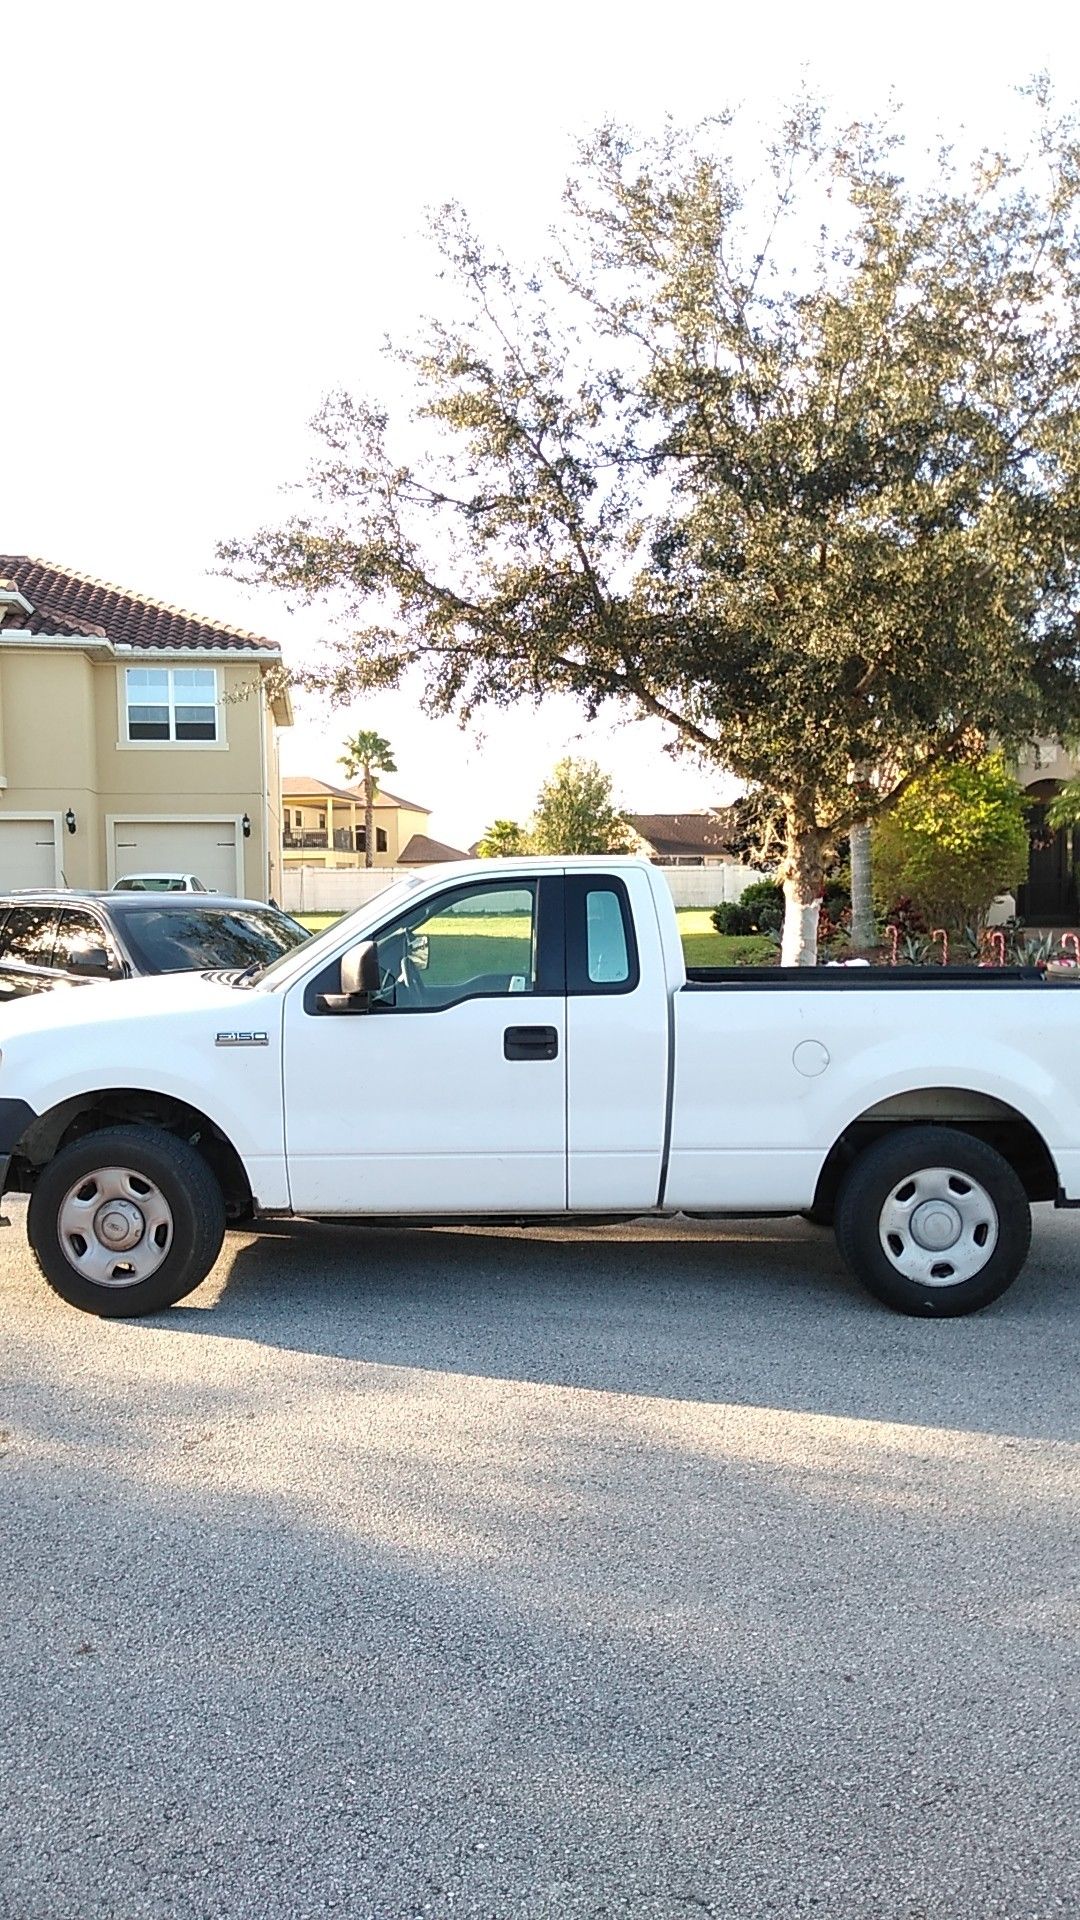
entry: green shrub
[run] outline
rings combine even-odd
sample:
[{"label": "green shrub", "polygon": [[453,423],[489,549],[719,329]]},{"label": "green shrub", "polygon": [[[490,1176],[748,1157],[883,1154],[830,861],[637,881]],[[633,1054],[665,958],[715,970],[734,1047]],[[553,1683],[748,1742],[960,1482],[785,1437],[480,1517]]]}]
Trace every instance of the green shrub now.
[{"label": "green shrub", "polygon": [[[748,886],[737,903],[723,903],[712,911],[712,924],[718,933],[726,935],[779,935],[782,929],[785,910],[785,900],[782,885],[764,879]],[[837,928],[844,924],[844,917],[850,913],[850,892],[841,882],[828,882],[825,889],[823,904],[827,923]]]},{"label": "green shrub", "polygon": [[784,924],[785,900],[782,886],[774,881],[762,880],[751,883],[744,891],[738,904],[749,916],[748,932],[779,932]]},{"label": "green shrub", "polygon": [[875,891],[882,909],[887,909],[900,897],[906,897],[930,924],[953,928],[983,924],[994,896],[1015,887],[1026,876],[1029,850],[1025,795],[998,752],[976,762],[942,767],[913,783],[897,806],[874,826],[873,861]]},{"label": "green shrub", "polygon": [[755,931],[750,912],[741,903],[725,902],[713,909],[711,915],[712,924],[716,932],[722,935],[735,936],[747,935]]}]

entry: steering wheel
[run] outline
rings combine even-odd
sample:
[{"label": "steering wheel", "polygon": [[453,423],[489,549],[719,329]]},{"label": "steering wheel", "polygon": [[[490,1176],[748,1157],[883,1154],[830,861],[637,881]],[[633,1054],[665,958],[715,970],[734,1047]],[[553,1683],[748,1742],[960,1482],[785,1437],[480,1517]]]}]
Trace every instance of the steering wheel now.
[{"label": "steering wheel", "polygon": [[[381,943],[379,950],[380,974],[380,996],[385,996],[389,1005],[404,1003],[415,1005],[424,1004],[430,997],[417,970],[411,963],[407,937],[398,936],[392,941]],[[389,965],[384,964],[384,959],[390,961]]]}]

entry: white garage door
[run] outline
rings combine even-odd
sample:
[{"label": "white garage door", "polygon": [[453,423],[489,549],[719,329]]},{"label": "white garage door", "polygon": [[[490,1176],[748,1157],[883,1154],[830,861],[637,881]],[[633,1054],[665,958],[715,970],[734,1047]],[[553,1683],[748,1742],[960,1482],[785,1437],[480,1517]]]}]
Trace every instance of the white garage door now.
[{"label": "white garage door", "polygon": [[57,878],[55,860],[55,823],[50,817],[37,819],[0,819],[0,892],[25,887],[55,886]]},{"label": "white garage door", "polygon": [[229,895],[237,892],[236,827],[232,821],[197,819],[186,821],[116,821],[114,827],[115,877],[142,872],[194,872],[206,888]]}]

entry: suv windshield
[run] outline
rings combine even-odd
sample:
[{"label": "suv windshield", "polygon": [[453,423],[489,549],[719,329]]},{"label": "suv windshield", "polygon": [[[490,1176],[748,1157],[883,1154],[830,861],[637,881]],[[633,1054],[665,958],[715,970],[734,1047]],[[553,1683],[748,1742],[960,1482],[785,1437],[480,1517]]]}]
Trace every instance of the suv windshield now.
[{"label": "suv windshield", "polygon": [[150,900],[117,914],[117,922],[139,971],[153,974],[202,969],[239,969],[266,964],[303,944],[309,937],[305,929],[287,915],[271,907],[217,907],[192,901],[190,907],[156,907]]}]

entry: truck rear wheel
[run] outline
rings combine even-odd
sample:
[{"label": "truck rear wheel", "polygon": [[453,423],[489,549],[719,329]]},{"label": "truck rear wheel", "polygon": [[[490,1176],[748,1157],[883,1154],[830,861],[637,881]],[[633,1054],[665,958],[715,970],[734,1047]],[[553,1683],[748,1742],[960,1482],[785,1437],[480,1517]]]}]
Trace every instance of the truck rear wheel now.
[{"label": "truck rear wheel", "polygon": [[852,1275],[880,1300],[902,1313],[924,1317],[954,1317],[984,1308],[1004,1292],[1020,1272],[1029,1251],[1031,1230],[1030,1205],[1017,1174],[1004,1158],[984,1142],[957,1129],[935,1126],[916,1126],[897,1130],[860,1154],[842,1182],[836,1205],[836,1237],[841,1254]]},{"label": "truck rear wheel", "polygon": [[220,1186],[204,1160],[184,1141],[160,1129],[132,1125],[112,1127],[87,1136],[62,1149],[41,1172],[28,1203],[28,1237],[46,1282],[71,1306],[106,1317],[136,1317],[165,1309],[194,1290],[214,1265],[225,1231],[225,1206]]}]

